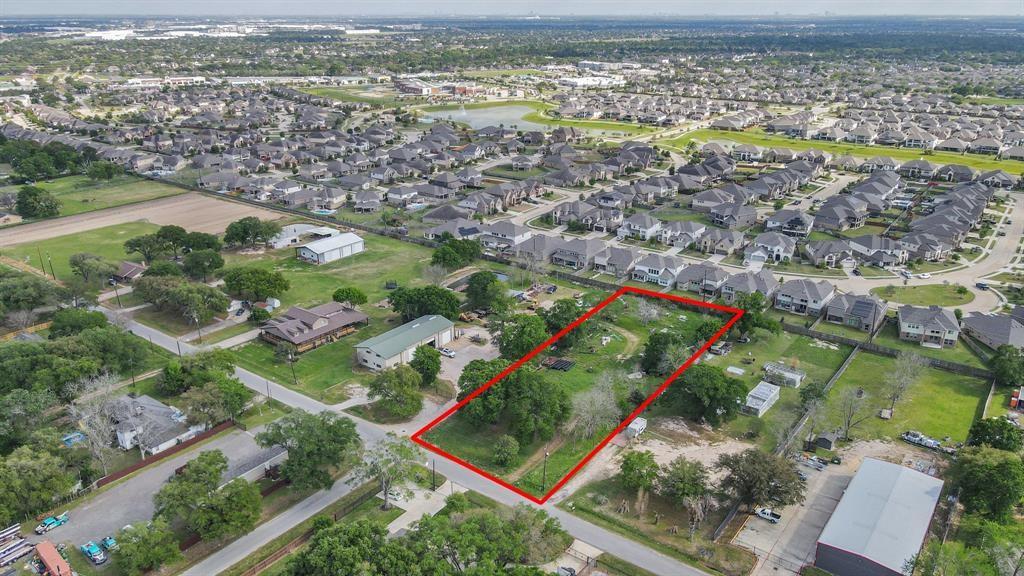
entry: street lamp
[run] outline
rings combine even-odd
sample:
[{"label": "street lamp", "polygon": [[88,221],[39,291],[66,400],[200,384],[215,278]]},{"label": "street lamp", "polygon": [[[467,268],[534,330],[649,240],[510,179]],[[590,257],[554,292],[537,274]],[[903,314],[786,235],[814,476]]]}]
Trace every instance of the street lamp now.
[{"label": "street lamp", "polygon": [[546,474],[547,462],[550,454],[549,451],[545,451],[544,457],[542,477],[542,491],[546,490]]}]

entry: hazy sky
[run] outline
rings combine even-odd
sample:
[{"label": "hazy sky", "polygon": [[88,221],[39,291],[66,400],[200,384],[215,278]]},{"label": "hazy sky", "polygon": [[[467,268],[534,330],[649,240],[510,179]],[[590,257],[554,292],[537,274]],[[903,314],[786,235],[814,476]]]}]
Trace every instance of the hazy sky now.
[{"label": "hazy sky", "polygon": [[31,15],[66,16],[97,15],[278,16],[309,17],[324,16],[521,15],[599,15],[622,16],[672,15],[735,15],[808,14],[865,15],[898,14],[931,15],[1024,16],[1024,0],[287,0],[0,0],[0,18]]}]

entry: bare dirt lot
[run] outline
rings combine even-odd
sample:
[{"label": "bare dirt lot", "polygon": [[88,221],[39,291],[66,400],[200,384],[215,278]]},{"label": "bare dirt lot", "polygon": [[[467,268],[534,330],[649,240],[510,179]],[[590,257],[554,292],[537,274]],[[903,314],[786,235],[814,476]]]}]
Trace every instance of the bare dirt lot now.
[{"label": "bare dirt lot", "polygon": [[231,222],[247,216],[256,216],[262,219],[278,219],[282,217],[280,213],[235,202],[220,200],[194,192],[137,204],[86,213],[0,229],[0,247],[37,241],[130,222],[145,221],[160,225],[180,225],[191,231],[219,233]]}]

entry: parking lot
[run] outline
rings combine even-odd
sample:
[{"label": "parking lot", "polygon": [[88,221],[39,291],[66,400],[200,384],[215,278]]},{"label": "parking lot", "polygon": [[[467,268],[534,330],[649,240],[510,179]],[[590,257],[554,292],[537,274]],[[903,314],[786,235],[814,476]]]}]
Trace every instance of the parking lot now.
[{"label": "parking lot", "polygon": [[89,540],[96,540],[115,533],[125,525],[151,520],[154,510],[153,496],[174,473],[176,469],[199,455],[201,451],[220,450],[228,457],[229,466],[250,458],[261,450],[253,438],[254,431],[247,432],[237,429],[230,429],[193,448],[154,464],[94,495],[87,495],[81,503],[69,509],[70,521],[65,525],[55,529],[43,537],[32,535],[29,539],[34,542],[45,539],[77,546]]},{"label": "parking lot", "polygon": [[753,551],[758,557],[759,562],[754,574],[796,574],[803,565],[813,563],[817,539],[859,465],[859,459],[849,459],[838,465],[832,464],[819,471],[805,465],[799,465],[799,470],[807,475],[806,498],[803,504],[775,510],[783,516],[779,523],[774,524],[753,515],[749,516],[742,528],[733,540],[734,544]]},{"label": "parking lot", "polygon": [[[457,386],[458,379],[466,365],[473,360],[481,359],[488,360],[498,358],[500,354],[497,348],[493,343],[487,330],[478,326],[470,326],[462,329],[461,337],[446,346],[455,352],[455,358],[449,358],[442,356],[441,368],[438,377],[451,382]],[[482,345],[474,343],[471,339],[474,335],[486,339],[487,343]]]}]

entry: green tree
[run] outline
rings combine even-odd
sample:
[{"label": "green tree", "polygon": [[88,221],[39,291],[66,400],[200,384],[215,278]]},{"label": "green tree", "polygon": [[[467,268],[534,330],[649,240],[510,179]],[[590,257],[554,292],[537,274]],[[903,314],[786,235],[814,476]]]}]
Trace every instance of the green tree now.
[{"label": "green tree", "polygon": [[224,237],[224,242],[230,245],[246,246],[253,247],[261,243],[266,243],[280,231],[280,225],[273,221],[262,221],[252,215],[233,222],[227,226]]},{"label": "green tree", "polygon": [[748,392],[742,381],[729,377],[720,367],[697,363],[685,371],[677,383],[671,388],[678,405],[688,417],[695,419],[705,419],[714,426],[737,416],[742,400]]},{"label": "green tree", "polygon": [[156,236],[168,243],[172,250],[176,257],[187,244],[188,233],[183,227],[175,225],[165,225],[158,229]]},{"label": "green tree", "polygon": [[154,518],[150,523],[126,526],[118,534],[116,539],[119,545],[117,563],[127,576],[140,576],[147,572],[155,570],[164,565],[175,562],[181,558],[181,554],[178,543],[167,521],[161,518]]},{"label": "green tree", "polygon": [[69,266],[74,274],[78,275],[87,285],[94,286],[101,284],[117,272],[117,266],[113,263],[108,261],[97,255],[88,253],[76,253],[69,257]]},{"label": "green tree", "polygon": [[216,235],[199,232],[188,232],[185,238],[184,248],[190,251],[203,250],[212,250],[219,253],[222,249],[223,245]]},{"label": "green tree", "polygon": [[[543,318],[547,329],[551,334],[556,334],[577,320],[585,312],[584,308],[577,303],[575,299],[559,299],[549,309],[539,311],[539,315]],[[589,332],[589,323],[583,323],[565,334],[557,341],[557,347],[565,349],[571,348]]]},{"label": "green tree", "polygon": [[52,507],[54,500],[68,495],[76,480],[65,468],[63,460],[51,452],[40,450],[26,445],[18,448],[0,460],[0,520],[8,524]]},{"label": "green tree", "polygon": [[648,338],[643,350],[640,364],[643,371],[649,374],[665,375],[660,373],[664,364],[663,360],[668,353],[669,349],[678,342],[677,336],[668,332],[656,332]]},{"label": "green tree", "polygon": [[208,425],[213,425],[231,419],[239,417],[244,410],[246,403],[252,398],[252,392],[237,378],[223,374],[217,374],[211,379],[189,388],[182,396],[185,409],[191,420]]},{"label": "green tree", "polygon": [[341,303],[346,302],[354,306],[365,304],[368,300],[367,295],[360,289],[353,287],[343,287],[336,290],[332,296],[333,301]]},{"label": "green tree", "polygon": [[188,526],[206,540],[214,540],[249,533],[259,520],[262,507],[262,498],[258,486],[243,479],[234,479],[222,488],[211,492],[201,499],[188,520]]},{"label": "green tree", "polygon": [[28,310],[52,304],[58,301],[60,294],[54,285],[45,279],[30,274],[15,274],[5,277],[0,277],[0,311]]},{"label": "green tree", "polygon": [[427,562],[427,558],[418,557],[414,551],[407,548],[403,541],[389,539],[386,527],[366,519],[360,519],[354,522],[340,523],[327,526],[315,533],[308,546],[288,561],[287,574],[291,576],[324,576],[386,574],[422,574],[417,567]]},{"label": "green tree", "polygon": [[412,359],[408,365],[422,377],[421,386],[425,388],[433,385],[440,370],[441,366],[441,356],[438,350],[432,346],[428,345],[422,345],[416,348]]},{"label": "green tree", "polygon": [[144,277],[183,277],[184,273],[181,267],[176,262],[165,260],[160,260],[150,264],[141,275]]},{"label": "green tree", "polygon": [[971,426],[968,436],[968,446],[980,446],[985,445],[998,449],[1017,453],[1024,449],[1024,431],[1005,418],[993,417],[975,421]]},{"label": "green tree", "polygon": [[408,322],[426,315],[439,315],[454,321],[458,319],[459,313],[459,302],[457,297],[452,291],[435,286],[428,286],[417,288],[399,288],[393,291],[389,297],[389,301],[393,309],[402,316],[403,321]]},{"label": "green tree", "polygon": [[658,479],[660,468],[654,458],[654,454],[649,451],[630,451],[623,457],[620,467],[620,480],[623,486],[637,491],[636,508],[638,513],[642,513],[646,507],[646,495]]},{"label": "green tree", "polygon": [[282,272],[253,267],[237,267],[226,270],[223,276],[225,283],[225,287],[229,293],[240,296],[252,301],[263,301],[271,297],[278,298],[292,287]]},{"label": "green tree", "polygon": [[328,411],[312,414],[302,411],[294,411],[268,425],[266,429],[255,437],[257,441],[263,447],[279,445],[289,450],[289,457],[282,466],[282,473],[297,489],[329,489],[334,483],[330,471],[340,465],[358,448],[360,441],[353,422]]},{"label": "green tree", "polygon": [[761,292],[754,291],[750,293],[740,293],[735,306],[745,312],[736,323],[735,326],[739,333],[746,335],[751,334],[755,328],[760,328],[777,335],[781,330],[781,324],[767,313],[770,307],[770,303]]},{"label": "green tree", "polygon": [[24,186],[17,192],[17,199],[15,207],[16,211],[24,218],[46,218],[58,216],[60,211],[61,203],[54,195],[36,186]]},{"label": "green tree", "polygon": [[266,322],[271,318],[271,314],[267,310],[263,308],[254,307],[251,311],[249,317],[249,321],[255,324],[260,325]]},{"label": "green tree", "polygon": [[1024,382],[1024,351],[1014,346],[1008,345],[1004,345],[999,347],[989,361],[990,368],[998,384],[1004,386],[1017,386]]},{"label": "green tree", "polygon": [[383,495],[382,509],[387,511],[390,507],[390,500],[396,487],[411,479],[422,456],[421,452],[416,445],[389,432],[382,441],[364,454],[362,459],[353,471],[352,482],[361,482],[373,479],[377,481]]},{"label": "green tree", "polygon": [[987,518],[1003,522],[1010,517],[1013,507],[1019,504],[1024,496],[1024,462],[1018,454],[984,446],[966,448],[960,451],[958,458],[950,470],[950,476],[961,490],[961,500],[967,513],[977,513]]},{"label": "green tree", "polygon": [[694,334],[694,338],[700,343],[704,343],[710,340],[721,329],[722,325],[721,321],[716,318],[705,318],[697,327]]},{"label": "green tree", "polygon": [[432,255],[431,264],[440,266],[447,270],[455,270],[463,267],[469,265],[454,248],[448,245],[442,245],[434,251]]},{"label": "green tree", "polygon": [[518,360],[545,342],[549,336],[545,322],[542,318],[534,315],[519,314],[513,317],[504,323],[502,331],[498,338],[498,347],[503,357],[513,360]]},{"label": "green tree", "polygon": [[473,274],[469,277],[466,291],[467,301],[470,307],[474,309],[482,308],[486,309],[491,308],[493,304],[505,297],[505,288],[496,275],[490,271],[480,271]]},{"label": "green tree", "polygon": [[908,561],[904,567],[904,573],[920,576],[999,576],[994,570],[985,554],[982,550],[967,548],[962,543],[950,541],[943,544],[940,540],[931,539],[921,551]]},{"label": "green tree", "polygon": [[128,254],[138,253],[146,263],[152,263],[162,256],[165,256],[173,250],[173,248],[170,243],[155,234],[148,234],[129,239],[124,244],[125,249]]},{"label": "green tree", "polygon": [[420,390],[422,379],[419,373],[408,365],[400,365],[393,368],[382,370],[369,383],[367,387],[369,398],[377,401],[381,407],[395,417],[405,419],[415,416],[422,408],[422,394]]},{"label": "green tree", "polygon": [[517,440],[508,434],[504,434],[497,439],[494,445],[494,449],[493,458],[494,462],[500,466],[510,466],[518,460],[519,456],[520,446]]},{"label": "green tree", "polygon": [[706,494],[710,491],[708,473],[707,469],[700,461],[689,460],[681,456],[673,460],[669,465],[664,468],[662,476],[658,480],[658,492],[678,505],[683,505],[687,498],[699,496]]},{"label": "green tree", "polygon": [[189,252],[184,258],[183,265],[183,269],[185,273],[192,278],[200,279],[204,282],[208,280],[208,275],[220,269],[224,266],[224,260],[218,252],[210,249],[201,249]]},{"label": "green tree", "polygon": [[187,464],[181,472],[171,477],[168,481],[154,496],[155,516],[164,518],[170,521],[180,519],[186,522],[209,494],[216,491],[228,466],[227,459],[220,450],[202,452]]},{"label": "green tree", "polygon": [[755,448],[751,448],[739,453],[725,454],[720,455],[715,467],[726,473],[720,484],[720,488],[747,506],[758,505],[780,507],[799,503],[804,500],[804,483],[798,475],[794,462],[783,457],[767,453]]},{"label": "green tree", "polygon": [[63,308],[54,313],[49,332],[49,339],[55,339],[75,335],[87,329],[107,326],[106,316],[100,311],[92,311],[76,308]]},{"label": "green tree", "polygon": [[91,162],[86,171],[86,175],[93,180],[110,180],[123,173],[123,169],[118,165],[112,162],[106,161]]},{"label": "green tree", "polygon": [[825,400],[826,394],[825,387],[827,383],[820,381],[809,381],[800,387],[799,394],[802,408],[806,409],[814,403]]}]

